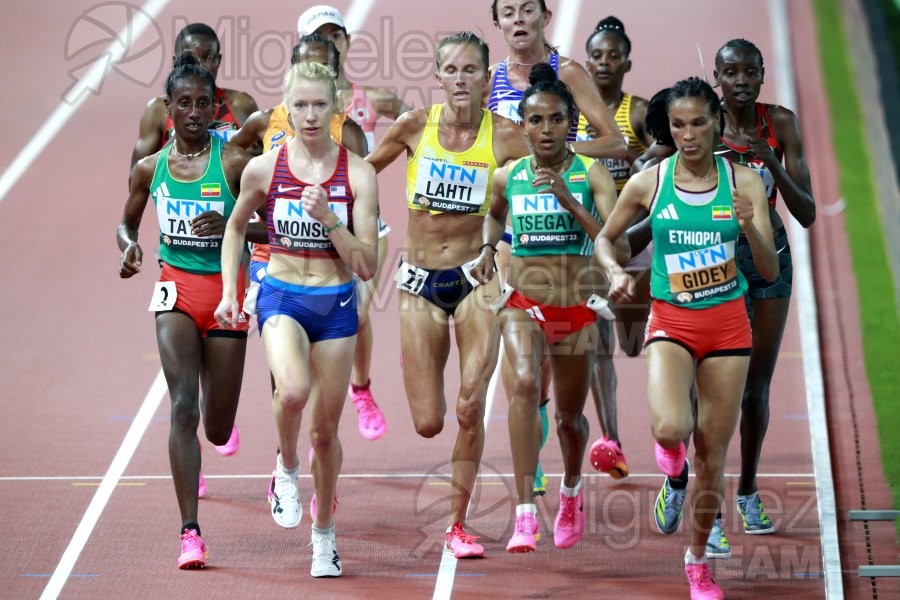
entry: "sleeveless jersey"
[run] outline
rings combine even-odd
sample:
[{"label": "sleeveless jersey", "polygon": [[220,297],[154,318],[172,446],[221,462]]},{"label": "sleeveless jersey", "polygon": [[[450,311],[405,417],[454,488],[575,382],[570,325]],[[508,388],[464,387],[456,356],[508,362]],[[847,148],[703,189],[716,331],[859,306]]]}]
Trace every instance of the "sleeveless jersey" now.
[{"label": "sleeveless jersey", "polygon": [[[265,150],[270,150],[287,143],[295,134],[290,122],[288,109],[282,104],[278,104],[272,111],[267,129],[264,135],[263,142]],[[331,117],[329,128],[330,135],[336,144],[341,145],[343,125],[347,118],[347,113],[338,113]]]},{"label": "sleeveless jersey", "polygon": [[[632,127],[631,120],[632,94],[624,93],[621,101],[614,115],[615,122],[620,132],[624,138],[629,148],[639,154],[643,154],[647,149]],[[629,178],[632,163],[624,159],[602,158],[598,161],[607,167],[614,179],[617,191],[620,192]],[[579,117],[577,138],[578,142],[591,139],[587,132],[588,122],[582,113]]]},{"label": "sleeveless jersey", "polygon": [[[241,124],[237,118],[233,113],[227,99],[225,92],[220,88],[216,88],[214,102],[217,104],[208,128],[211,134],[228,142],[235,135]],[[174,135],[174,123],[171,116],[167,115],[166,123],[165,123],[162,142],[165,145]]]},{"label": "sleeveless jersey", "polygon": [[733,209],[732,186],[734,186],[733,170],[729,162],[717,156],[718,186],[707,193],[693,193],[676,189],[674,181],[675,165],[680,155],[676,154],[660,163],[657,189],[650,211],[651,225],[654,247],[651,266],[651,295],[655,299],[690,309],[708,308],[741,297],[747,288],[747,282],[737,266],[735,258],[735,245],[741,230]]},{"label": "sleeveless jersey", "polygon": [[360,125],[364,133],[370,153],[375,147],[374,133],[378,115],[377,111],[369,100],[364,88],[351,83],[352,99],[345,109],[345,113]]},{"label": "sleeveless jersey", "polygon": [[467,151],[455,152],[444,149],[439,143],[438,126],[443,105],[437,104],[430,108],[428,120],[419,143],[407,166],[407,201],[409,209],[428,211],[432,214],[469,214],[482,217],[487,213],[490,202],[491,177],[497,166],[492,144],[492,116],[487,110],[482,109],[482,118],[475,142]]},{"label": "sleeveless jersey", "polygon": [[[303,210],[300,198],[303,190],[310,184],[297,179],[289,168],[286,145],[279,148],[272,180],[268,191],[266,203],[266,219],[270,252],[308,258],[340,258],[323,225]],[[336,167],[330,178],[321,184],[327,193],[330,207],[352,234],[353,230],[352,214],[354,201],[349,179],[347,149],[340,145]]]},{"label": "sleeveless jersey", "polygon": [[[283,104],[279,104],[273,110],[270,116],[269,125],[263,139],[265,149],[270,150],[286,144],[295,134],[290,123],[288,110]],[[344,112],[332,116],[329,127],[331,138],[341,146],[343,125],[348,117]],[[255,244],[252,257],[252,261],[269,262],[270,252],[267,244]]]},{"label": "sleeveless jersey", "polygon": [[[505,59],[497,64],[491,83],[490,93],[487,102],[487,106],[490,111],[512,120],[520,124],[522,120],[518,110],[520,103],[524,96],[524,90],[517,89],[509,82],[507,71],[508,67],[507,60]],[[550,52],[548,63],[558,75],[559,69],[559,53]],[[576,115],[571,129],[567,137],[568,142],[576,141],[578,116]]]},{"label": "sleeveless jersey", "polygon": [[224,143],[221,139],[211,136],[209,158],[206,171],[200,178],[189,182],[178,180],[171,175],[168,166],[168,160],[172,145],[168,145],[160,151],[150,189],[156,209],[160,232],[160,259],[170,265],[189,272],[201,274],[219,273],[221,269],[221,248],[222,236],[195,236],[191,230],[191,221],[202,213],[214,211],[229,219],[235,205],[235,199],[231,192],[222,166],[221,155]]},{"label": "sleeveless jersey", "polygon": [[[774,209],[777,199],[777,190],[774,177],[762,161],[755,158],[749,147],[738,147],[729,144],[721,137],[720,142],[715,154],[731,161],[746,166],[757,172],[762,178],[769,207]],[[777,140],[768,110],[768,105],[761,103],[756,103],[757,127],[757,138],[765,140],[780,162],[783,157],[783,151]]]},{"label": "sleeveless jersey", "polygon": [[[540,193],[532,184],[535,175],[531,165],[531,157],[526,156],[510,163],[506,185],[506,195],[510,210],[510,219],[513,227],[512,244],[512,254],[516,256],[571,255],[590,256],[593,248],[593,242],[572,214],[562,207],[553,193]],[[561,175],[575,199],[581,203],[598,221],[599,215],[595,207],[588,177],[588,172],[595,159],[576,154],[567,170]]]}]

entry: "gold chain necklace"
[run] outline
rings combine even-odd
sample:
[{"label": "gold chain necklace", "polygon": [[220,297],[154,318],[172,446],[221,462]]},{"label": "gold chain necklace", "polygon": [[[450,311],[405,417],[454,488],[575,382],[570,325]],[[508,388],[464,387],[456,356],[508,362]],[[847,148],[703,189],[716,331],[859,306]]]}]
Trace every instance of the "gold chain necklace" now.
[{"label": "gold chain necklace", "polygon": [[546,164],[542,164],[537,161],[536,157],[532,156],[533,170],[535,171],[539,169],[548,169],[552,170],[557,173],[559,173],[559,167],[561,166],[568,160],[573,156],[573,152],[567,148],[566,154],[563,159],[557,162],[553,163]]},{"label": "gold chain necklace", "polygon": [[199,151],[195,153],[183,153],[178,150],[177,145],[177,139],[173,140],[173,150],[177,156],[184,158],[191,159],[195,158],[203,154],[210,148],[211,144],[211,136],[209,136],[206,145]]}]

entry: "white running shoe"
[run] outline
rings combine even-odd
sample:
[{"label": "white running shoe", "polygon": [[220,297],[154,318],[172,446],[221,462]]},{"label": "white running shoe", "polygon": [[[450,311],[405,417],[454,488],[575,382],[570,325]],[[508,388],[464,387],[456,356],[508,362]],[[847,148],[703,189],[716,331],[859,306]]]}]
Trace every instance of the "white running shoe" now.
[{"label": "white running shoe", "polygon": [[312,565],[310,571],[310,575],[314,577],[340,577],[342,574],[342,564],[336,548],[334,529],[325,534],[320,534],[313,530],[311,534],[312,558]]},{"label": "white running shoe", "polygon": [[299,465],[291,472],[284,468],[279,457],[271,481],[268,492],[268,499],[270,504],[272,517],[279,526],[287,528],[294,528],[300,523],[302,516],[302,507],[300,502],[298,485]]}]

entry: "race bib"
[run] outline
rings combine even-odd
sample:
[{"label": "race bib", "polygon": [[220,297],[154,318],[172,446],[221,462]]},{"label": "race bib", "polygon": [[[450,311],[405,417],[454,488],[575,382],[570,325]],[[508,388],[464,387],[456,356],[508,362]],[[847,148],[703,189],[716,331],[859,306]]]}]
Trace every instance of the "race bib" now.
[{"label": "race bib", "polygon": [[770,170],[764,167],[751,166],[751,169],[760,175],[765,189],[766,198],[771,198],[774,192],[776,184],[774,177]]},{"label": "race bib", "polygon": [[486,200],[490,171],[488,167],[456,165],[421,157],[418,164],[415,193],[413,204],[433,212],[465,214],[478,213]]},{"label": "race bib", "polygon": [[[225,212],[225,202],[220,200],[183,200],[166,197],[158,197],[156,206],[162,244],[174,248],[214,250],[220,248],[222,236],[197,236],[192,233],[191,221],[205,212],[214,211],[224,216]],[[201,193],[219,196],[221,193],[220,184],[203,184]]]},{"label": "race bib", "polygon": [[521,123],[522,119],[518,110],[520,102],[519,100],[502,100],[497,103],[496,109],[494,112],[499,115],[507,118],[517,123]]},{"label": "race bib", "polygon": [[[566,245],[580,242],[583,231],[574,216],[562,207],[554,194],[541,193],[513,195],[511,199],[511,211],[518,242],[520,246],[537,247],[543,246]],[[571,192],[577,202],[582,203],[581,193]]]},{"label": "race bib", "polygon": [[418,295],[423,288],[429,274],[427,270],[419,268],[409,264],[402,259],[394,280],[397,282],[397,288],[405,291],[411,294]]},{"label": "race bib", "polygon": [[727,294],[738,287],[737,269],[734,257],[734,242],[730,241],[717,245],[681,253],[664,255],[669,278],[669,284],[673,303],[682,304]]},{"label": "race bib", "polygon": [[[323,225],[304,210],[300,200],[277,198],[275,204],[272,218],[276,234],[277,245],[285,248],[303,250],[333,251],[334,247]],[[346,202],[329,202],[330,208],[344,224],[348,223],[348,206]]]},{"label": "race bib", "polygon": [[154,289],[148,311],[153,312],[170,311],[174,309],[177,298],[177,289],[174,281],[169,281],[165,282],[155,282]]}]

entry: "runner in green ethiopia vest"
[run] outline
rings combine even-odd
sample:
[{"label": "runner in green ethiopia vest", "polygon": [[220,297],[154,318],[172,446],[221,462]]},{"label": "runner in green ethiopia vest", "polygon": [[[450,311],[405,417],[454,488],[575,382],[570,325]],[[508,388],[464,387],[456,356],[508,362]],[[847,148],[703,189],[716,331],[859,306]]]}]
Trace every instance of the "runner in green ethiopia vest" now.
[{"label": "runner in green ethiopia vest", "polygon": [[192,273],[207,274],[220,272],[221,236],[198,236],[192,232],[191,221],[202,214],[211,211],[218,212],[227,220],[236,204],[223,171],[221,156],[224,142],[215,136],[209,136],[211,144],[206,172],[194,181],[181,181],[172,176],[168,167],[168,157],[174,145],[168,145],[160,152],[150,189],[156,209],[160,232],[160,259],[175,267]]},{"label": "runner in green ethiopia vest", "polygon": [[[593,248],[593,242],[572,214],[563,207],[552,193],[537,191],[533,184],[535,175],[531,165],[531,157],[523,157],[510,164],[506,186],[506,195],[509,200],[510,216],[513,229],[512,255],[521,257],[547,255],[552,254],[590,256]],[[594,218],[600,220],[593,198],[587,174],[594,159],[575,154],[569,167],[561,176],[574,197],[589,211]]]},{"label": "runner in green ethiopia vest", "polygon": [[724,159],[715,157],[718,174],[718,188],[708,193],[694,193],[676,189],[674,182],[675,165],[680,155],[676,154],[660,164],[660,185],[650,216],[654,247],[651,269],[651,295],[655,299],[692,309],[707,308],[742,296],[747,286],[745,278],[736,267],[735,244],[741,229],[733,208],[730,170]]}]

